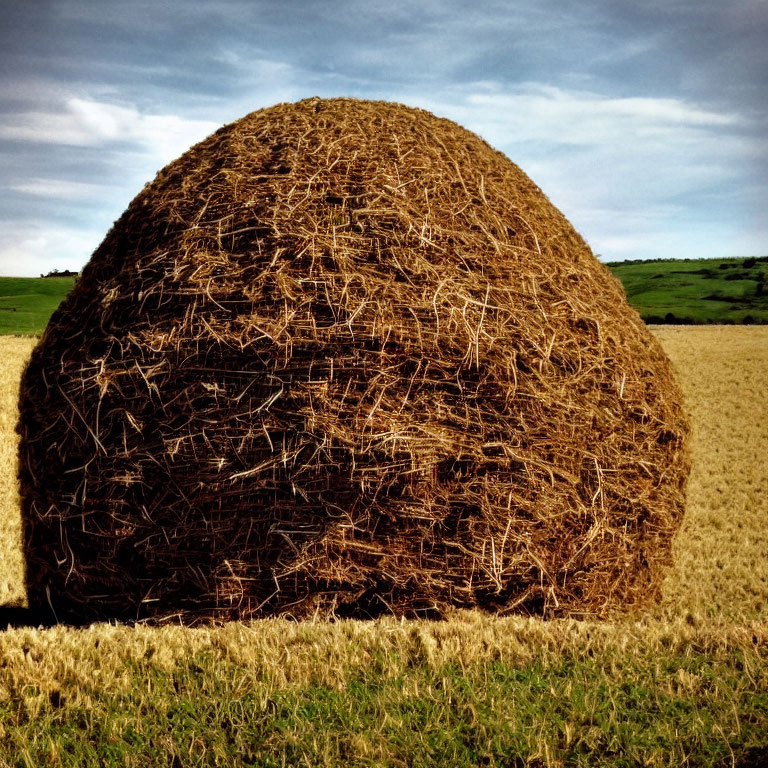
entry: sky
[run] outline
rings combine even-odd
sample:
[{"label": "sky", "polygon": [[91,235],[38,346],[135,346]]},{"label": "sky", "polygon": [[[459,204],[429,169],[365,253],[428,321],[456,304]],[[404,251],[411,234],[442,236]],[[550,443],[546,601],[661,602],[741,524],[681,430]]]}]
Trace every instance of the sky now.
[{"label": "sky", "polygon": [[473,130],[519,165],[575,226],[602,260],[768,255],[768,0],[295,0],[0,0],[0,275],[36,276],[53,270],[80,269],[132,199],[163,166],[221,126],[257,109],[312,96],[349,96],[394,101],[429,110]]}]

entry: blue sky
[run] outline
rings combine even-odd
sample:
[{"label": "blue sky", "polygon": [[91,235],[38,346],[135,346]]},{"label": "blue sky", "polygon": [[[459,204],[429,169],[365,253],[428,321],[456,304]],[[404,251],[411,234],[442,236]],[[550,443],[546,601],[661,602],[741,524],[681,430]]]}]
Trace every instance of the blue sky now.
[{"label": "blue sky", "polygon": [[315,95],[385,99],[425,108],[474,130],[524,169],[571,221],[603,259],[713,257],[768,254],[768,114],[768,0],[524,0],[326,0],[322,2],[279,0],[3,0],[0,40],[0,275],[27,275],[82,266],[129,202],[160,168],[221,125],[262,107]]}]

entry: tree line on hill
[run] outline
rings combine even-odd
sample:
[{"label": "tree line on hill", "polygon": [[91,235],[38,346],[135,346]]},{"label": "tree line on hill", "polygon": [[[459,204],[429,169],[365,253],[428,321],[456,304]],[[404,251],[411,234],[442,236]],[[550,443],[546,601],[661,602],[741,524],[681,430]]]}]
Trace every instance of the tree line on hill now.
[{"label": "tree line on hill", "polygon": [[45,274],[40,273],[40,278],[63,277],[77,277],[80,273],[77,271],[68,270],[66,269],[61,271],[57,269],[55,269]]},{"label": "tree line on hill", "polygon": [[[680,262],[687,263],[698,261],[704,261],[708,259],[686,257],[679,259],[664,258],[634,259],[604,262],[607,267],[612,267],[627,265]],[[724,263],[719,266],[720,269],[741,266],[745,268],[750,268],[755,266],[759,262],[768,262],[768,255],[757,257],[745,257],[740,265],[738,262],[738,257],[733,257],[732,263]],[[711,259],[716,261],[718,259]]]}]

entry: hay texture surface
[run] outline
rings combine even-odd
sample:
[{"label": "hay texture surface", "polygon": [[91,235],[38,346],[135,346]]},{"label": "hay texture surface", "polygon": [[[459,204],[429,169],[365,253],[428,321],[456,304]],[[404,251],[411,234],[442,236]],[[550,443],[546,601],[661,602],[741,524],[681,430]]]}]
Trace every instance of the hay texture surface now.
[{"label": "hay texture surface", "polygon": [[314,99],[258,111],[228,125],[169,165],[137,196],[92,257],[74,291],[56,312],[25,373],[21,401],[21,469],[29,595],[34,606],[52,605],[60,621],[179,617],[188,622],[282,614],[303,616],[442,615],[453,606],[547,615],[605,616],[655,599],[683,508],[687,472],[686,425],[667,359],[614,280],[559,211],[521,170],[474,134],[426,112],[388,103]]}]

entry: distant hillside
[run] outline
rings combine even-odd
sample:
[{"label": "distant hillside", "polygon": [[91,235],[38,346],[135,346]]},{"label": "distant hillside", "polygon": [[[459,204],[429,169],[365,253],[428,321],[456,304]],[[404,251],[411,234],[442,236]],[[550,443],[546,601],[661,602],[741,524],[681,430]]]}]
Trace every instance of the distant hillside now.
[{"label": "distant hillside", "polygon": [[[629,300],[647,323],[718,324],[768,324],[768,290],[765,286],[768,275],[768,256],[747,258],[609,262],[605,264],[623,284]],[[42,278],[22,278],[0,277],[0,335],[34,335],[42,333],[52,313],[75,284],[76,277],[52,273]]]},{"label": "distant hillside", "polygon": [[0,335],[33,335],[42,333],[51,315],[75,284],[75,277],[51,276],[52,277],[29,278],[0,277]]},{"label": "distant hillside", "polygon": [[732,324],[768,323],[768,290],[765,286],[768,275],[768,255],[757,258],[702,259],[655,261],[610,262],[606,264],[623,285],[629,301],[638,311],[646,323],[670,323],[699,324],[703,323]]}]

